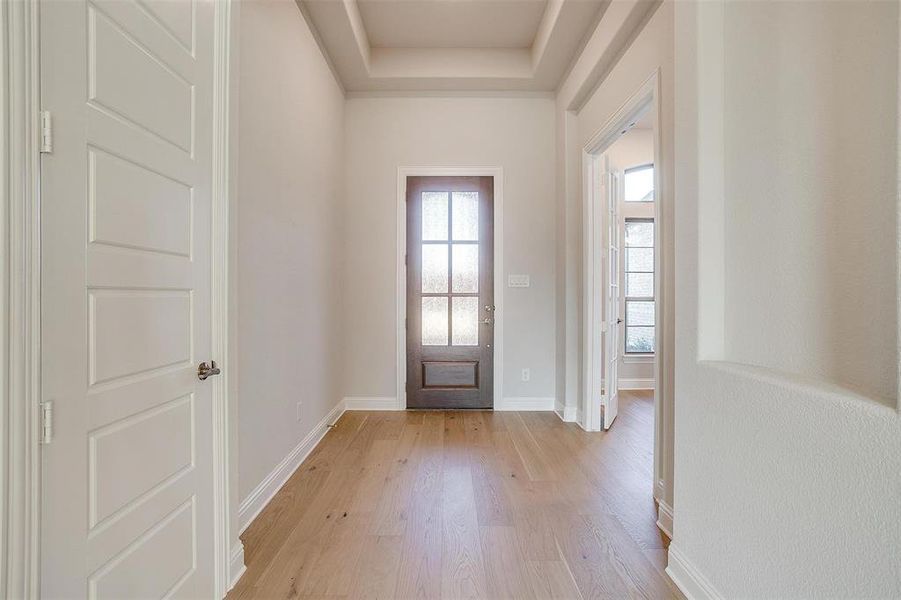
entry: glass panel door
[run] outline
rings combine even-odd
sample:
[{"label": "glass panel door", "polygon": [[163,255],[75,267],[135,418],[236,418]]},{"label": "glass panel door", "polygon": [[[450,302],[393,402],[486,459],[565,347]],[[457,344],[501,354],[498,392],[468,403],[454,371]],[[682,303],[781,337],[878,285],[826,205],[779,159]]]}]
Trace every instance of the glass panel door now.
[{"label": "glass panel door", "polygon": [[407,406],[427,408],[486,408],[492,406],[494,309],[493,302],[493,179],[486,177],[412,177],[407,179],[407,250]]}]

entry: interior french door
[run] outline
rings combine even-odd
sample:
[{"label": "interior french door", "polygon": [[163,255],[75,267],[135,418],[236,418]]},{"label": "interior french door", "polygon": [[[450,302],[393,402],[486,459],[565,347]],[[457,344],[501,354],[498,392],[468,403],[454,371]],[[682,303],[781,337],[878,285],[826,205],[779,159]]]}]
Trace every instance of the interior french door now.
[{"label": "interior french door", "polygon": [[407,407],[415,408],[491,408],[493,404],[493,326],[494,322],[493,287],[493,177],[407,177]]},{"label": "interior french door", "polygon": [[605,156],[605,171],[607,214],[607,239],[608,243],[607,260],[607,273],[605,311],[606,324],[604,362],[604,393],[602,397],[603,419],[603,428],[606,430],[610,428],[618,412],[618,367],[620,356],[620,326],[622,322],[620,307],[620,227],[618,209],[620,188],[622,179],[619,173],[612,170]]},{"label": "interior french door", "polygon": [[198,380],[198,363],[211,360],[211,230],[213,35],[213,3],[208,1],[124,0],[41,0],[42,108],[51,113],[54,127],[53,152],[42,156],[42,395],[53,407],[54,436],[43,451],[41,596],[48,598],[213,598],[213,545],[212,382]]}]

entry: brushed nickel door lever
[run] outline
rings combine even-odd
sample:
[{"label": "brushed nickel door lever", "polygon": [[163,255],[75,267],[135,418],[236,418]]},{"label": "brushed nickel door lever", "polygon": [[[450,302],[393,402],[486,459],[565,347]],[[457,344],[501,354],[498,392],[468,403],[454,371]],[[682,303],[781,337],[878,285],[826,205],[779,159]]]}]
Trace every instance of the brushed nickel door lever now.
[{"label": "brushed nickel door lever", "polygon": [[220,368],[217,366],[215,361],[211,361],[211,364],[209,365],[205,362],[200,363],[198,367],[198,371],[197,375],[199,380],[203,381],[212,376],[220,374],[221,372]]}]

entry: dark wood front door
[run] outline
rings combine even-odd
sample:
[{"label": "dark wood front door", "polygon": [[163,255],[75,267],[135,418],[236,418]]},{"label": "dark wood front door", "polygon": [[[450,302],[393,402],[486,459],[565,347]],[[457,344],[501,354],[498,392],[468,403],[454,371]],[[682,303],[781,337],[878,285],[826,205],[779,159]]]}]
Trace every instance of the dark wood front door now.
[{"label": "dark wood front door", "polygon": [[407,407],[412,408],[491,408],[493,404],[493,327],[495,317],[493,300],[493,177],[407,177]]}]

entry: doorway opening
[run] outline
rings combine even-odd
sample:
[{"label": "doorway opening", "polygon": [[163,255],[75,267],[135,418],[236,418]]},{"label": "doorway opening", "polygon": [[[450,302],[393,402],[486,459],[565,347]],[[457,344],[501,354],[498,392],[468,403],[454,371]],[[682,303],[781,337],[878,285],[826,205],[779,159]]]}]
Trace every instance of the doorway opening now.
[{"label": "doorway opening", "polygon": [[663,167],[659,126],[658,77],[655,73],[584,147],[583,160],[584,198],[583,267],[584,294],[583,371],[585,384],[582,397],[583,427],[590,431],[608,430],[620,424],[633,431],[645,423],[648,431],[641,436],[645,444],[653,444],[653,496],[658,499],[663,496],[664,434],[662,378],[664,359],[671,360],[662,335],[664,310],[664,264],[661,239],[666,212],[661,185]]}]

